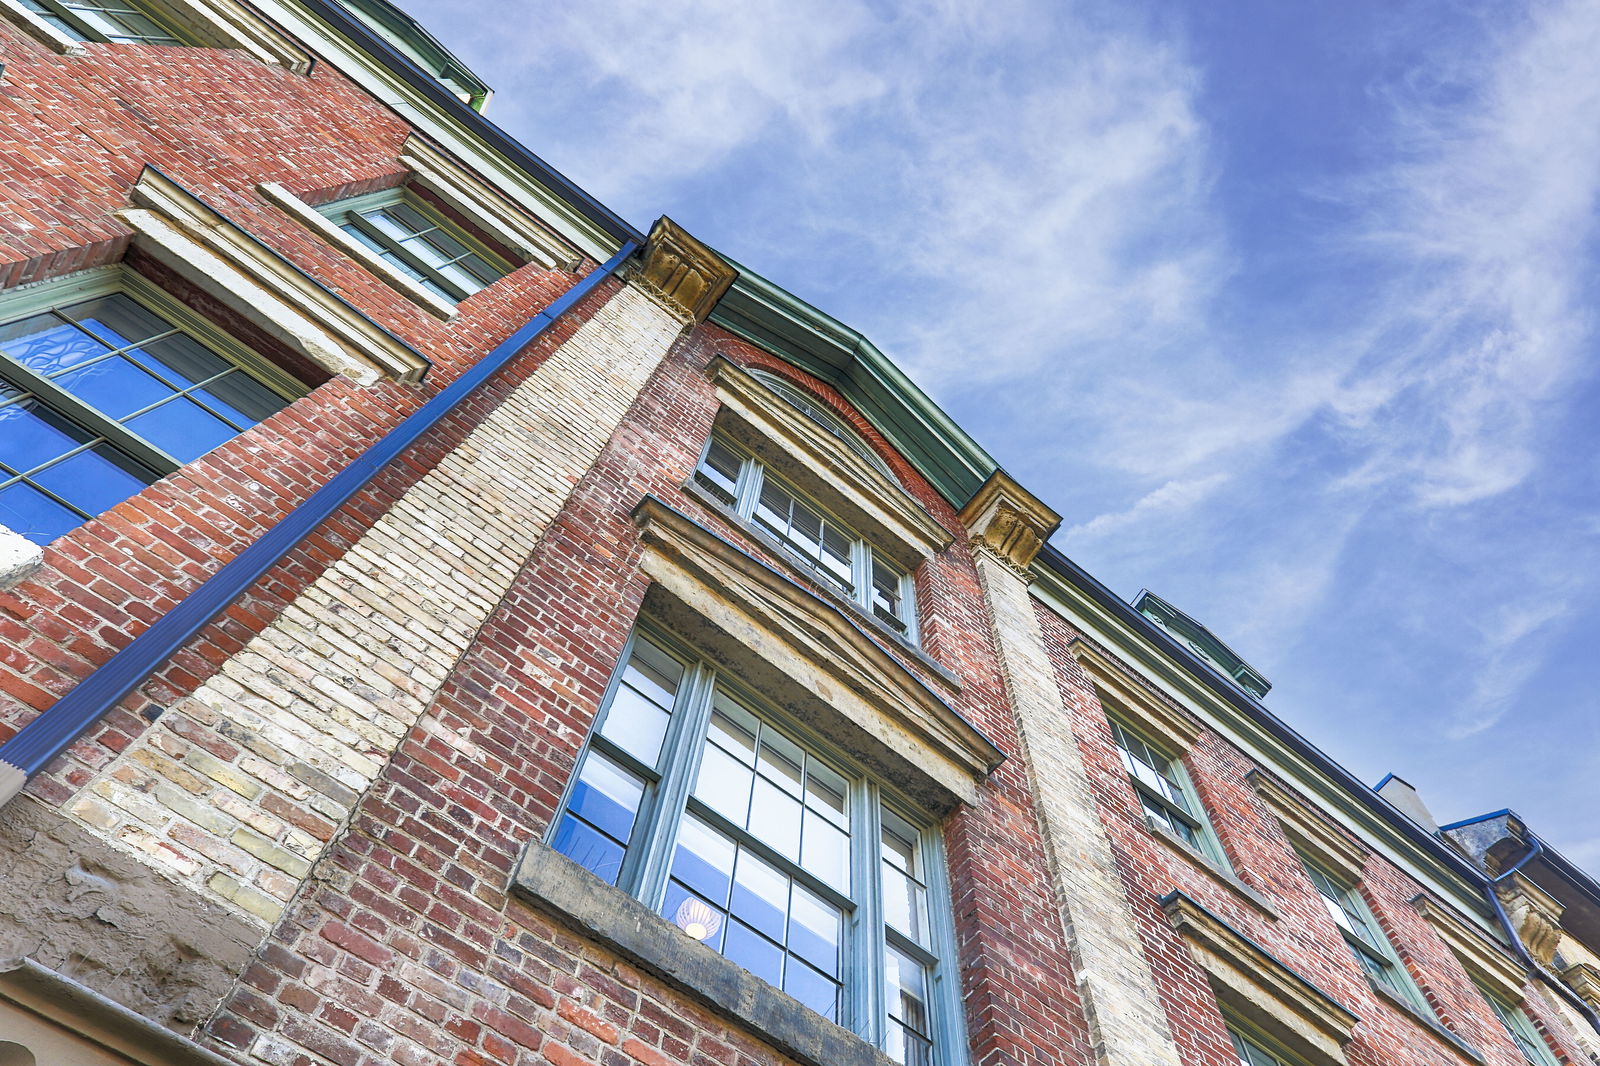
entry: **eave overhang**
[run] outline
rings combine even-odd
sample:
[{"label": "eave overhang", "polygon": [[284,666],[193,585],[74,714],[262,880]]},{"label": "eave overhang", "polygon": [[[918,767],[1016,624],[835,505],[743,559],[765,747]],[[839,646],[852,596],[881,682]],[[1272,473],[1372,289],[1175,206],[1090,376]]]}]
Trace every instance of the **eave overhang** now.
[{"label": "eave overhang", "polygon": [[709,317],[711,322],[835,386],[878,429],[954,507],[963,507],[998,467],[996,461],[929,398],[865,336],[735,262],[740,276]]}]

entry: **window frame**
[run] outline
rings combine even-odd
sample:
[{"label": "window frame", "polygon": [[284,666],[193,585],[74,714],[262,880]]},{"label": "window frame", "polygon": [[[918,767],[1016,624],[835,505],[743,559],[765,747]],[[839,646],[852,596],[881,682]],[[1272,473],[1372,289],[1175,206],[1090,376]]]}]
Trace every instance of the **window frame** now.
[{"label": "window frame", "polygon": [[[654,621],[642,617],[627,639],[546,832],[544,842],[553,849],[592,751],[645,781],[642,794],[613,886],[638,900],[665,923],[672,921],[661,914],[682,823],[691,813],[740,846],[753,844],[753,852],[841,910],[838,1024],[877,1048],[885,1049],[890,1025],[885,974],[887,949],[903,951],[925,967],[933,1066],[963,1066],[968,1060],[961,1011],[954,924],[945,859],[938,824],[894,788],[859,768],[846,752],[758,694],[725,669],[714,668],[702,654]],[[842,893],[693,796],[718,691],[763,723],[768,723],[846,782],[850,832],[849,893]],[[684,668],[654,768],[600,734],[639,641],[645,640]],[[880,869],[884,810],[914,829],[927,900],[928,946],[922,946],[887,923]]]},{"label": "window frame", "polygon": [[[1209,813],[1198,793],[1180,755],[1174,755],[1162,745],[1149,739],[1148,735],[1108,708],[1107,719],[1115,746],[1121,759],[1130,784],[1141,803],[1140,812],[1147,825],[1172,837],[1199,858],[1231,875],[1234,871],[1212,825]],[[1150,767],[1163,778],[1194,808],[1190,811],[1142,779],[1130,765],[1130,761],[1139,761],[1126,745],[1127,741],[1138,742],[1149,754],[1165,762],[1165,767]],[[1197,838],[1195,842],[1156,821],[1145,807],[1145,803],[1153,803],[1170,817],[1187,825]]]},{"label": "window frame", "polygon": [[[21,0],[22,5],[30,14],[49,25],[57,32],[68,36],[78,42],[110,44],[155,44],[170,47],[199,47],[198,43],[189,35],[175,29],[164,19],[136,0],[117,0],[134,12],[143,17],[165,32],[166,40],[152,40],[142,37],[129,41],[116,41],[78,16],[75,9],[57,0]],[[30,7],[33,2],[48,10],[40,12]],[[103,4],[109,0],[96,0]]]},{"label": "window frame", "polygon": [[[232,364],[285,401],[285,407],[308,394],[308,386],[225,331],[137,272],[114,265],[0,292],[0,326],[92,300],[119,294],[168,323],[174,332],[186,334],[215,355]],[[180,470],[185,463],[56,383],[10,357],[0,347],[0,377],[33,394],[42,405],[103,440],[107,445],[155,475],[150,484]],[[84,510],[47,492],[59,505],[81,516]],[[0,481],[8,483],[27,474],[9,475],[0,470]],[[81,519],[79,525],[98,517],[98,513]],[[253,427],[247,426],[235,432],[235,436]]]},{"label": "window frame", "polygon": [[[367,246],[370,251],[381,258],[387,253],[401,260],[404,266],[384,258],[384,262],[403,273],[431,293],[455,305],[470,298],[516,270],[518,266],[463,226],[444,215],[438,208],[422,199],[407,183],[390,188],[346,198],[318,206],[314,209],[343,231],[345,225],[355,226],[364,236],[380,245],[381,249]],[[402,205],[420,215],[498,272],[498,276],[469,292],[461,292],[462,286],[448,279],[437,266],[426,262],[371,222],[367,215],[388,208]]]},{"label": "window frame", "polygon": [[[1225,1015],[1224,1023],[1240,1066],[1301,1066],[1300,1060],[1279,1048],[1277,1044],[1250,1027],[1241,1024],[1230,1015]],[[1263,1061],[1257,1061],[1257,1056],[1265,1057]]]},{"label": "window frame", "polygon": [[1474,984],[1489,1006],[1510,1039],[1530,1066],[1558,1066],[1557,1059],[1521,1003],[1509,1002],[1486,987],[1482,982],[1474,980]]},{"label": "window frame", "polygon": [[[1299,855],[1314,889],[1355,959],[1364,977],[1375,987],[1398,998],[1414,1011],[1431,1020],[1433,1014],[1390,939],[1357,886],[1346,884],[1303,855]],[[1393,978],[1385,982],[1374,976],[1368,961],[1378,966],[1381,972]],[[1331,911],[1336,905],[1345,916],[1347,922],[1341,922]],[[1365,938],[1355,928],[1357,924],[1371,932],[1372,939]]]},{"label": "window frame", "polygon": [[[887,632],[915,648],[921,648],[915,575],[900,565],[881,547],[876,545],[792,483],[751,450],[716,429],[707,438],[690,481],[734,514],[742,526],[777,544],[787,558],[815,577],[818,583],[852,604]],[[768,480],[794,500],[816,512],[829,527],[845,535],[850,543],[851,589],[843,589],[821,563],[788,544],[785,538],[756,520],[756,513]],[[740,461],[730,500],[722,499],[729,491],[722,485],[711,482],[705,474],[713,446],[722,446]],[[899,611],[886,618],[876,605],[873,592],[877,570],[881,568],[897,578],[897,592],[901,606]]]}]

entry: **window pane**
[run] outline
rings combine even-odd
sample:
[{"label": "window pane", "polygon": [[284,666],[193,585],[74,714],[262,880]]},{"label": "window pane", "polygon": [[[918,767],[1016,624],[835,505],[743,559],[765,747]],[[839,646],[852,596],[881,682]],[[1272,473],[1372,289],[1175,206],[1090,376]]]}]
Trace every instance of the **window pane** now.
[{"label": "window pane", "polygon": [[690,892],[678,881],[669,881],[661,914],[695,939],[721,952],[728,925],[726,910]]},{"label": "window pane", "polygon": [[[4,397],[12,401],[0,409],[0,463],[19,473],[30,471],[96,438],[96,436],[43,405],[30,395],[5,387]],[[6,476],[0,473],[0,481],[6,480]]]},{"label": "window pane", "polygon": [[683,883],[686,887],[721,907],[726,907],[729,898],[735,854],[735,844],[693,815],[685,815],[679,829],[678,839],[670,872],[673,878]]},{"label": "window pane", "polygon": [[126,422],[127,427],[181,462],[189,462],[237,435],[237,430],[187,398],[179,397]]},{"label": "window pane", "polygon": [[139,491],[154,480],[140,466],[107,445],[102,444],[61,461],[38,473],[31,478],[38,486],[63,498],[76,508],[91,515],[99,514]]},{"label": "window pane", "polygon": [[23,482],[0,490],[0,523],[34,543],[44,545],[83,523],[85,519]]},{"label": "window pane", "polygon": [[643,792],[644,782],[595,751],[590,751],[586,757],[566,813],[562,816],[552,846],[610,884],[616,882]]},{"label": "window pane", "polygon": [[788,910],[789,879],[785,874],[745,849],[741,849],[738,857],[731,905],[732,912],[739,918],[775,941],[783,942]]},{"label": "window pane", "polygon": [[694,790],[694,796],[741,828],[747,824],[753,775],[750,768],[736,759],[714,743],[707,743]]},{"label": "window pane", "polygon": [[892,1059],[909,1064],[931,1063],[931,1043],[928,1038],[929,1025],[927,1012],[926,975],[923,966],[891,946],[886,953],[886,980],[890,1023],[886,1050]]},{"label": "window pane", "polygon": [[795,885],[792,896],[788,945],[790,950],[830,977],[838,977],[840,970],[839,946],[842,916],[838,909],[801,886]]},{"label": "window pane", "polygon": [[737,483],[741,462],[740,457],[718,438],[712,437],[708,446],[707,453],[697,472],[697,480],[723,502],[731,505],[737,497]]},{"label": "window pane", "polygon": [[832,823],[825,820],[808,807],[804,820],[802,854],[802,867],[842,893],[849,894],[849,837]]},{"label": "window pane", "polygon": [[43,313],[0,326],[0,351],[31,371],[51,378],[67,369],[104,355],[110,347],[52,313]]},{"label": "window pane", "polygon": [[799,801],[759,776],[754,785],[748,828],[755,837],[792,861],[798,861],[800,852],[801,805]]},{"label": "window pane", "polygon": [[655,766],[659,758],[675,695],[683,674],[683,667],[660,649],[641,639],[636,641],[632,653],[605,713],[601,734],[648,766]]},{"label": "window pane", "polygon": [[832,1021],[838,1022],[839,983],[791,956],[786,963],[783,987],[785,991],[813,1010]]},{"label": "window pane", "polygon": [[727,958],[775,986],[780,985],[784,955],[782,948],[735,919],[731,922],[723,952]]},{"label": "window pane", "polygon": [[926,947],[928,941],[926,890],[914,871],[918,871],[916,834],[908,825],[888,811],[883,811],[882,875],[885,918],[890,925]]}]

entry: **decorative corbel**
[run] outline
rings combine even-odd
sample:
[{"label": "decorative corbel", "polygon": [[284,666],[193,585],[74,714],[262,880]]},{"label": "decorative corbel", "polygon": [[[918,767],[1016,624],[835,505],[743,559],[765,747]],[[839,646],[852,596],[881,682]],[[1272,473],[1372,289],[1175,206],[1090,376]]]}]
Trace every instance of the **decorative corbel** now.
[{"label": "decorative corbel", "polygon": [[1565,908],[1521,873],[1515,873],[1509,881],[1496,884],[1495,889],[1519,938],[1531,956],[1542,966],[1550,966],[1562,935],[1559,921]]},{"label": "decorative corbel", "polygon": [[1005,565],[1025,581],[1031,581],[1030,565],[1048,538],[1061,522],[1061,517],[1002,471],[996,471],[960,512],[960,518],[969,533],[974,550],[984,552]]},{"label": "decorative corbel", "polygon": [[661,216],[653,225],[640,256],[640,264],[630,280],[689,323],[703,322],[739,274],[729,263],[666,216]]}]

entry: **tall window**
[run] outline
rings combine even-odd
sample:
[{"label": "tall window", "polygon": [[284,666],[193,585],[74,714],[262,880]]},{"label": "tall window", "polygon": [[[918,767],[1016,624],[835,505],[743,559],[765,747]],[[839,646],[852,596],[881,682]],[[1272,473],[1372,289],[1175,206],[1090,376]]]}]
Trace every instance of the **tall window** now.
[{"label": "tall window", "polygon": [[318,210],[398,270],[440,296],[453,301],[462,300],[509,273],[510,266],[460,228],[402,187],[334,203]]},{"label": "tall window", "polygon": [[[86,298],[79,282],[48,287],[10,305],[10,318],[0,323],[0,524],[44,545],[284,407],[305,389],[258,357],[238,347],[129,274],[96,287],[126,287]],[[50,293],[65,297],[53,305]]]},{"label": "tall window", "polygon": [[1147,819],[1185,844],[1199,855],[1215,864],[1226,867],[1227,863],[1219,843],[1210,828],[1200,804],[1177,759],[1168,756],[1148,743],[1139,734],[1113,718],[1110,722],[1114,739]]},{"label": "tall window", "polygon": [[865,540],[782,481],[750,453],[719,435],[712,435],[696,474],[696,481],[714,497],[737,512],[739,517],[775,540],[795,559],[828,585],[863,608],[893,632],[914,643],[916,639],[913,579]]},{"label": "tall window", "polygon": [[899,1062],[921,1066],[952,1062],[954,1051],[939,1044],[939,1022],[949,1023],[953,969],[947,962],[940,849],[936,833],[847,760],[738,689],[737,683],[662,636],[640,632],[631,641],[552,833],[552,845],[603,879],[632,893],[698,940],[809,1006],[882,1047]]},{"label": "tall window", "polygon": [[23,5],[46,22],[72,39],[97,42],[184,45],[189,43],[142,9],[134,0],[22,0]]},{"label": "tall window", "polygon": [[1313,864],[1306,862],[1304,867],[1323,900],[1326,910],[1335,922],[1356,959],[1373,983],[1392,993],[1419,1011],[1424,1010],[1424,1004],[1388,940],[1355,888],[1342,885]]},{"label": "tall window", "polygon": [[1530,1066],[1557,1066],[1556,1060],[1526,1013],[1520,1006],[1508,1002],[1481,986],[1480,991],[1489,1004],[1508,1034]]}]

